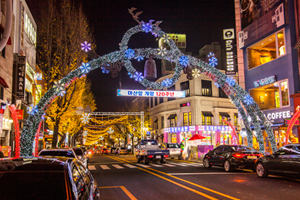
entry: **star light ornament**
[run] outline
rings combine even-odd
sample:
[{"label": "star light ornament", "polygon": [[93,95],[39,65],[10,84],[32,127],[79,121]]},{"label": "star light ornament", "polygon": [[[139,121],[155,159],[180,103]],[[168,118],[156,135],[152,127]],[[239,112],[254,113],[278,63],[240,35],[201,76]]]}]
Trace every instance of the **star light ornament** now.
[{"label": "star light ornament", "polygon": [[143,77],[141,72],[135,72],[134,76],[133,76],[135,81],[140,81],[138,82],[143,81],[141,80],[145,77]]},{"label": "star light ornament", "polygon": [[91,69],[91,67],[89,63],[82,63],[82,65],[80,67],[81,72],[85,74],[89,72]]},{"label": "star light ornament", "polygon": [[81,122],[85,124],[89,123],[89,121],[91,118],[90,117],[90,113],[83,113],[82,116],[82,118],[79,118],[83,121]]},{"label": "star light ornament", "polygon": [[195,68],[197,69],[193,69],[192,72],[192,76],[196,77],[194,78],[200,77],[200,73],[201,74],[199,69]]},{"label": "star light ornament", "polygon": [[166,55],[167,53],[166,48],[164,48],[161,46],[158,50],[158,55],[161,55],[162,57]]},{"label": "star light ornament", "polygon": [[86,41],[85,40],[82,44],[81,42],[81,49],[85,51],[86,52],[90,51],[92,48],[91,49],[91,44]]}]

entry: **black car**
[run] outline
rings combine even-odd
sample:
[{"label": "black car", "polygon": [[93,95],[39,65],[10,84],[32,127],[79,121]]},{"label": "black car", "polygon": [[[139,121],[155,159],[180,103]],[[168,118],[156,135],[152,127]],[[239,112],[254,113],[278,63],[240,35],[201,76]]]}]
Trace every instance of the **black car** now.
[{"label": "black car", "polygon": [[45,200],[60,199],[64,200],[87,199],[100,199],[100,194],[96,183],[87,168],[80,162],[77,159],[64,157],[48,158],[34,158],[4,159],[0,160],[0,184],[1,192],[0,199],[7,199],[11,200],[16,199],[41,199]]},{"label": "black car", "polygon": [[206,154],[205,155],[203,159],[203,165],[205,168],[209,168],[212,166],[219,166],[224,167],[225,171],[231,171],[235,169],[243,169],[243,168],[247,169],[251,169],[255,172],[255,164],[258,158],[262,156],[262,154],[258,152],[254,149],[247,146],[239,145],[221,145]]},{"label": "black car", "polygon": [[267,177],[269,174],[286,176],[299,177],[300,177],[300,144],[289,144],[291,145],[286,145],[277,150],[276,152],[271,155],[266,156],[258,159],[257,163],[256,164],[256,170],[258,177],[263,178]]}]

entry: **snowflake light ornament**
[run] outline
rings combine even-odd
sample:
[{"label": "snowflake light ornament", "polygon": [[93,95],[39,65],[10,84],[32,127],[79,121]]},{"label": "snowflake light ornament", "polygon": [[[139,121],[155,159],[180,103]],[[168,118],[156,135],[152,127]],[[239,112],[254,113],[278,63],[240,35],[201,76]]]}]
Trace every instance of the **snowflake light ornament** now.
[{"label": "snowflake light ornament", "polygon": [[234,86],[235,84],[236,83],[234,78],[232,77],[227,77],[226,80],[226,84],[227,82],[229,86]]},{"label": "snowflake light ornament", "polygon": [[169,43],[171,39],[168,34],[163,34],[163,38],[162,36],[164,42],[167,43]]},{"label": "snowflake light ornament", "polygon": [[59,81],[60,82],[54,81],[54,88],[56,88],[56,91],[61,91],[65,89],[64,84],[63,84]]},{"label": "snowflake light ornament", "polygon": [[91,44],[86,41],[85,40],[82,44],[81,42],[81,49],[85,51],[86,52],[90,51],[92,48],[91,49]]},{"label": "snowflake light ornament", "polygon": [[165,56],[167,53],[166,48],[164,48],[161,46],[158,50],[158,55]]},{"label": "snowflake light ornament", "polygon": [[154,37],[158,37],[158,34],[156,32],[152,32],[152,34]]},{"label": "snowflake light ornament", "polygon": [[82,65],[80,67],[81,72],[84,73],[88,73],[91,69],[91,67],[89,63],[82,63]]},{"label": "snowflake light ornament", "polygon": [[105,137],[101,136],[100,135],[99,140],[104,140],[104,138]]},{"label": "snowflake light ornament", "polygon": [[111,134],[115,131],[110,127],[108,131],[107,132]]},{"label": "snowflake light ornament", "polygon": [[103,74],[104,73],[108,74],[110,71],[108,67],[109,67],[109,64],[106,64],[106,66],[102,66],[101,69]]},{"label": "snowflake light ornament", "polygon": [[85,124],[89,123],[89,121],[91,118],[90,117],[90,113],[83,113],[82,116],[82,118],[79,118],[83,121],[81,122]]},{"label": "snowflake light ornament", "polygon": [[180,66],[181,65],[185,67],[187,67],[189,63],[188,57],[183,55],[183,57],[182,55],[179,59]]},{"label": "snowflake light ornament", "polygon": [[34,106],[33,104],[29,104],[31,105],[27,107],[27,113],[30,114]]},{"label": "snowflake light ornament", "polygon": [[128,73],[129,77],[132,78],[133,78],[133,76],[129,71]]},{"label": "snowflake light ornament", "polygon": [[245,96],[244,99],[244,103],[248,105],[254,104],[253,103],[253,99],[249,94]]},{"label": "snowflake light ornament", "polygon": [[46,115],[46,113],[44,113],[41,117],[42,120],[44,120]]},{"label": "snowflake light ornament", "polygon": [[129,50],[128,48],[125,52],[125,57],[129,59],[136,57],[135,56],[135,51],[134,50],[129,48]]},{"label": "snowflake light ornament", "polygon": [[214,82],[214,84],[218,89],[220,87],[218,83],[216,82]]},{"label": "snowflake light ornament", "polygon": [[36,107],[38,106],[34,106],[31,111],[30,114],[32,115],[34,115],[40,110]]},{"label": "snowflake light ornament", "polygon": [[138,56],[134,58],[139,62],[145,59],[144,58],[143,56]]},{"label": "snowflake light ornament", "polygon": [[66,91],[64,90],[62,91],[58,94],[58,95],[62,97],[66,94]]},{"label": "snowflake light ornament", "polygon": [[85,129],[82,134],[85,138],[86,137],[88,133],[87,129],[86,131]]},{"label": "snowflake light ornament", "polygon": [[216,67],[214,66],[218,65],[217,59],[215,57],[211,57],[209,60],[209,65],[213,67]]},{"label": "snowflake light ornament", "polygon": [[192,76],[196,77],[194,78],[200,77],[200,73],[201,74],[199,69],[196,68],[192,70]]},{"label": "snowflake light ornament", "polygon": [[172,79],[166,78],[166,79],[162,81],[162,85],[166,87],[168,87],[172,85]]},{"label": "snowflake light ornament", "polygon": [[208,55],[208,57],[214,57],[216,55],[214,53],[210,52]]},{"label": "snowflake light ornament", "polygon": [[133,76],[135,81],[140,81],[138,82],[143,81],[141,80],[145,77],[143,77],[141,72],[139,73],[140,72],[135,72],[134,76]]},{"label": "snowflake light ornament", "polygon": [[142,22],[142,30],[147,33],[152,31],[152,25],[149,23]]}]

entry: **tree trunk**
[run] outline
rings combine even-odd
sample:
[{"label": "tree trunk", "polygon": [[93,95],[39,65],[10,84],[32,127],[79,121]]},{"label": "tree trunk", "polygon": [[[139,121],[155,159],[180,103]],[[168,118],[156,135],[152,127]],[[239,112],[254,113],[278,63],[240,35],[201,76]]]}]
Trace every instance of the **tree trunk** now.
[{"label": "tree trunk", "polygon": [[53,135],[52,144],[52,148],[56,148],[57,146],[58,136],[59,122],[60,121],[56,121],[56,123],[54,127]]}]

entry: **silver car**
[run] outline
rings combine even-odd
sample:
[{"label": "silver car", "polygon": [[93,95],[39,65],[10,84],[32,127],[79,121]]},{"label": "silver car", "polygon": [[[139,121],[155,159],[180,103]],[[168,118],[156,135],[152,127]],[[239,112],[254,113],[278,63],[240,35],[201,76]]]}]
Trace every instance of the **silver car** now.
[{"label": "silver car", "polygon": [[182,159],[182,150],[179,144],[175,143],[164,143],[162,146],[163,149],[169,150],[170,154],[170,158],[173,159],[176,157],[179,159]]}]

